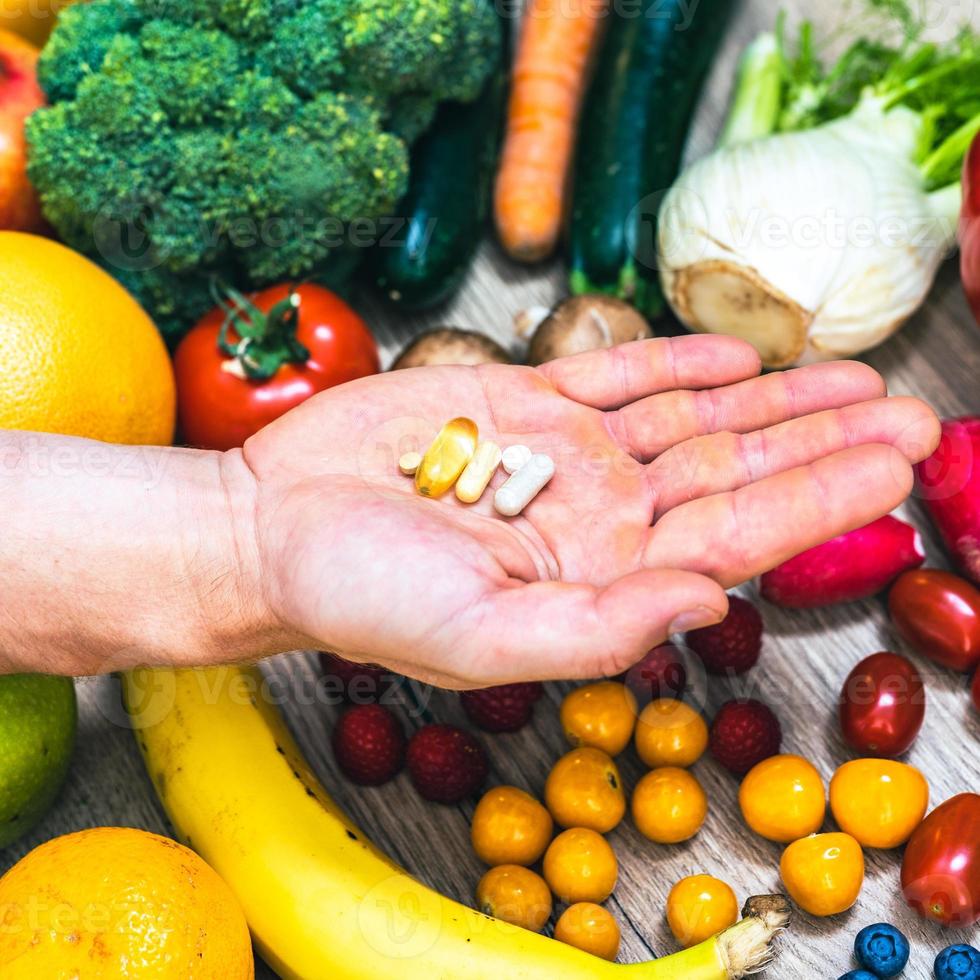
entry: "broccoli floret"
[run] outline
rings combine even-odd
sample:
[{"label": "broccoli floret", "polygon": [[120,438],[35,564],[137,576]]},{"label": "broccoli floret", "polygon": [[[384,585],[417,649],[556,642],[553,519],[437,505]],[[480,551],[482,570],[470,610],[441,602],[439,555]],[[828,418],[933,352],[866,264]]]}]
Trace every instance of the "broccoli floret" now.
[{"label": "broccoli floret", "polygon": [[335,282],[350,274],[364,248],[352,247],[348,230],[390,213],[406,189],[410,143],[428,126],[440,100],[472,100],[499,59],[500,24],[489,0],[94,0],[65,9],[40,61],[40,79],[50,104],[28,120],[29,170],[47,217],[67,243],[98,261],[141,300],[165,334],[175,338],[212,304],[211,285],[216,276],[243,290],[278,280],[314,277]]}]

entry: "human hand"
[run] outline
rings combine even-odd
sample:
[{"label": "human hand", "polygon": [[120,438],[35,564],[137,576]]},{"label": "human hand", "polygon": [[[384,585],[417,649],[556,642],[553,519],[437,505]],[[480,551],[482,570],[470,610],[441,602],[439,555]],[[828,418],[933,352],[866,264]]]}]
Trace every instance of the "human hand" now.
[{"label": "human hand", "polygon": [[[271,614],[296,645],[328,648],[354,660],[380,662],[403,673],[449,687],[472,687],[529,679],[596,677],[619,673],[671,633],[720,621],[728,608],[725,591],[811,546],[877,518],[900,504],[912,489],[911,464],[930,454],[939,440],[938,421],[929,406],[913,398],[884,399],[884,383],[871,368],[841,361],[758,378],[759,360],[751,346],[732,338],[693,336],[640,342],[555,361],[536,369],[516,366],[434,367],[378,375],[320,394],[259,433],[223,461],[227,483],[248,487],[248,506],[235,514],[239,553],[256,567],[255,581]],[[475,505],[421,498],[395,465],[401,451],[424,447],[445,421],[460,415],[474,419],[483,439],[528,445],[555,458],[556,477],[519,518],[503,519],[493,511],[491,490]]]}]

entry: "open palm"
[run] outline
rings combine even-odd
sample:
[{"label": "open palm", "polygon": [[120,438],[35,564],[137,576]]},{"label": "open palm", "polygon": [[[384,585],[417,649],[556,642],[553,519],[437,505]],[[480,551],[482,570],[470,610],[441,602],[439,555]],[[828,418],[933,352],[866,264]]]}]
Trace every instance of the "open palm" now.
[{"label": "open palm", "polygon": [[[283,624],[304,641],[447,686],[466,687],[529,679],[592,677],[620,672],[669,634],[720,620],[727,608],[725,591],[806,548],[876,518],[898,505],[912,489],[911,463],[931,453],[938,440],[938,422],[929,407],[912,398],[885,399],[881,377],[863,364],[839,362],[763,377],[753,348],[729,337],[688,337],[645,341],[552,362],[539,368],[500,366],[423,368],[375,376],[321,394],[256,435],[242,451],[256,481],[254,524],[268,600]],[[397,470],[397,457],[409,448],[423,449],[446,420],[461,415],[474,419],[482,437],[505,446],[520,442],[554,457],[558,472],[545,490],[517,519],[502,519],[493,511],[491,490],[474,506],[461,505],[451,493],[440,500],[423,499]]]}]

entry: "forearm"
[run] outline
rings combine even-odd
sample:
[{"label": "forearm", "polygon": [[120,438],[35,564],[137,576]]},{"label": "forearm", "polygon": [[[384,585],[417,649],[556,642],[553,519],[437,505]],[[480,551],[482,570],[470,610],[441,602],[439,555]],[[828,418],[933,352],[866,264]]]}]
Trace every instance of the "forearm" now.
[{"label": "forearm", "polygon": [[0,608],[0,672],[29,671],[75,674],[99,673],[136,665],[201,663],[260,656],[280,648],[287,642],[269,618],[263,601],[258,562],[247,526],[251,508],[251,477],[240,455],[165,448],[116,446],[59,436],[0,432],[0,512],[3,516],[3,539],[0,545],[0,579],[4,584],[4,600]]}]

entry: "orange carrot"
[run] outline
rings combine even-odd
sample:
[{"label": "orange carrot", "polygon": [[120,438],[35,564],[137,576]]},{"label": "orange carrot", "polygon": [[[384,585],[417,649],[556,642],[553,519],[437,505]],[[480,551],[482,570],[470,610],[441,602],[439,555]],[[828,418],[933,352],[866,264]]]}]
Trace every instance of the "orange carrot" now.
[{"label": "orange carrot", "polygon": [[585,93],[588,70],[607,9],[607,0],[529,0],[521,27],[507,116],[507,131],[495,188],[495,220],[500,240],[508,253],[517,260],[531,262],[546,258],[555,248],[562,220],[564,200],[580,107]]}]

